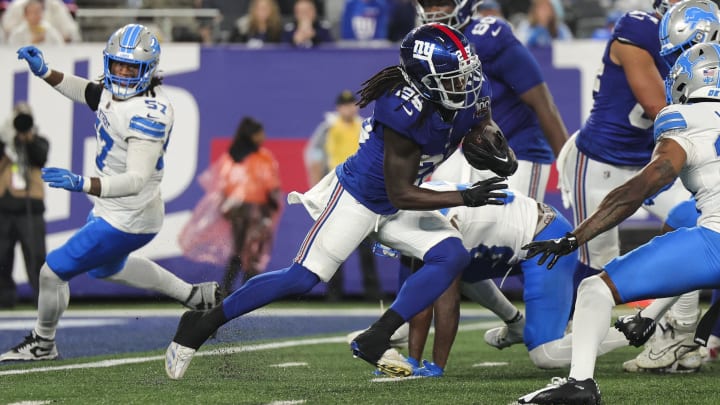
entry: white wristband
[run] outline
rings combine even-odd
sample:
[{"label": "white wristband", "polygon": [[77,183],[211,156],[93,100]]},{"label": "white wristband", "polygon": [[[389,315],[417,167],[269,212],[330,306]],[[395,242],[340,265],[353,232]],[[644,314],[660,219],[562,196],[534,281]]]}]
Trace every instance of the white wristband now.
[{"label": "white wristband", "polygon": [[86,176],[83,176],[83,182],[82,191],[86,193],[89,193],[91,186],[91,178]]},{"label": "white wristband", "polygon": [[43,75],[40,77],[43,79],[47,79],[52,73],[52,69],[50,69],[49,66],[47,72]]}]

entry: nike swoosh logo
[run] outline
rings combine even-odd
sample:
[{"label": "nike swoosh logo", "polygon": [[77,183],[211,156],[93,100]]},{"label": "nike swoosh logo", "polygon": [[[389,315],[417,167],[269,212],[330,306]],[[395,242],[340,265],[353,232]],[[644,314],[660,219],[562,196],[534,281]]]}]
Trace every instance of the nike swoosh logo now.
[{"label": "nike swoosh logo", "polygon": [[29,350],[34,356],[38,357],[42,356],[47,355],[51,352],[51,349],[48,349],[44,348],[37,346],[39,347],[35,347]]},{"label": "nike swoosh logo", "polygon": [[675,348],[680,346],[682,344],[682,340],[664,348],[658,352],[654,352],[652,348],[651,349],[648,354],[648,358],[651,360],[657,360],[664,356],[666,354],[671,350]]},{"label": "nike swoosh logo", "polygon": [[499,27],[495,30],[491,31],[491,35],[494,37],[498,35],[498,34],[502,29],[502,27]]},{"label": "nike swoosh logo", "polygon": [[406,113],[410,116],[412,116],[414,112],[413,111],[412,109],[408,109],[404,104],[402,107]]},{"label": "nike swoosh logo", "polygon": [[495,156],[496,159],[502,162],[506,162],[508,161],[508,157],[500,158],[502,157]]},{"label": "nike swoosh logo", "polygon": [[147,114],[146,117],[152,119],[160,119],[160,117],[152,116],[151,114]]}]

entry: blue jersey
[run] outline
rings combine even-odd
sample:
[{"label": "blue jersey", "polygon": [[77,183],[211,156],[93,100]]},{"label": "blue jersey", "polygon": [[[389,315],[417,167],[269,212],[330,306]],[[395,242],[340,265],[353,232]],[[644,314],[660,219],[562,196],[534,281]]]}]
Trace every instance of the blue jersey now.
[{"label": "blue jersey", "polygon": [[399,210],[390,203],[385,187],[385,177],[383,171],[384,143],[384,131],[387,126],[400,135],[410,139],[420,147],[422,152],[420,164],[418,168],[416,185],[420,185],[434,171],[437,166],[456,150],[463,137],[469,129],[487,119],[490,113],[490,86],[485,78],[478,101],[473,107],[457,110],[451,122],[444,121],[440,115],[437,104],[424,99],[410,86],[406,85],[391,93],[387,93],[375,100],[373,115],[364,121],[358,151],[335,169],[339,181],[350,194],[370,210],[382,215],[390,215]]},{"label": "blue jersey", "polygon": [[612,42],[616,40],[622,43],[631,44],[645,50],[653,57],[655,65],[662,78],[668,74],[668,67],[658,54],[660,49],[658,19],[653,15],[640,11],[633,11],[626,14],[618,20],[604,53],[602,60],[603,64],[597,77],[593,94],[594,103],[589,118],[580,131],[576,142],[579,150],[594,160],[615,165],[642,166],[649,162],[654,145],[653,132],[653,120],[646,115],[631,90],[622,68],[611,61],[609,55]]},{"label": "blue jersey", "polygon": [[539,66],[530,52],[514,35],[511,26],[505,21],[492,16],[482,18],[474,18],[463,30],[466,37],[475,48],[483,67],[483,72],[490,81],[492,92],[491,102],[494,119],[502,130],[518,159],[541,163],[553,163],[554,155],[543,133],[536,115],[532,109],[519,98],[521,94],[544,82]]}]

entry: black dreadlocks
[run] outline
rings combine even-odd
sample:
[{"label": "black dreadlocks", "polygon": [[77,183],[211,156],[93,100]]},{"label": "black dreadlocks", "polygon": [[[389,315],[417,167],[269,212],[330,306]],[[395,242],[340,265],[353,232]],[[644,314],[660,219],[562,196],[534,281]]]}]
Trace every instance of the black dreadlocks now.
[{"label": "black dreadlocks", "polygon": [[396,65],[385,68],[363,83],[361,90],[359,92],[360,98],[358,105],[362,108],[368,105],[373,101],[385,94],[393,91],[399,87],[408,83],[404,78],[400,66]]}]

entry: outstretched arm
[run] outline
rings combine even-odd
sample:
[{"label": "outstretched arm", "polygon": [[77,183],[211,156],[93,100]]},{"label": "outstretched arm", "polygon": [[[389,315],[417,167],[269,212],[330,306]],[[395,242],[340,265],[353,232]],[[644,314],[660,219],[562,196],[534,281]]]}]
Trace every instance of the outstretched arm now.
[{"label": "outstretched arm", "polygon": [[570,253],[599,234],[617,225],[635,212],[642,204],[644,200],[658,192],[662,187],[672,182],[678,175],[686,160],[685,150],[674,140],[666,138],[661,138],[655,148],[651,161],[637,174],[620,186],[611,191],[603,200],[595,212],[575,229],[564,237],[553,240],[533,242],[522,247],[527,250],[527,258],[531,258],[537,255],[541,255],[538,264],[542,265],[549,258],[548,269],[552,268],[559,257]]},{"label": "outstretched arm", "polygon": [[18,59],[24,60],[28,63],[28,67],[34,75],[43,79],[56,90],[73,101],[86,104],[90,106],[92,110],[96,110],[98,105],[102,89],[100,85],[93,83],[86,79],[71,75],[65,75],[61,72],[50,69],[44,59],[42,52],[37,48],[33,46],[27,46],[21,48],[17,51]]},{"label": "outstretched arm", "polygon": [[675,180],[686,161],[686,154],[684,150],[678,143],[671,139],[661,139],[654,150],[651,162],[638,173],[622,185],[616,188],[605,197],[595,212],[578,226],[572,233],[577,237],[578,244],[583,244],[618,224],[629,217],[642,205],[643,201],[657,193],[661,188]]}]

